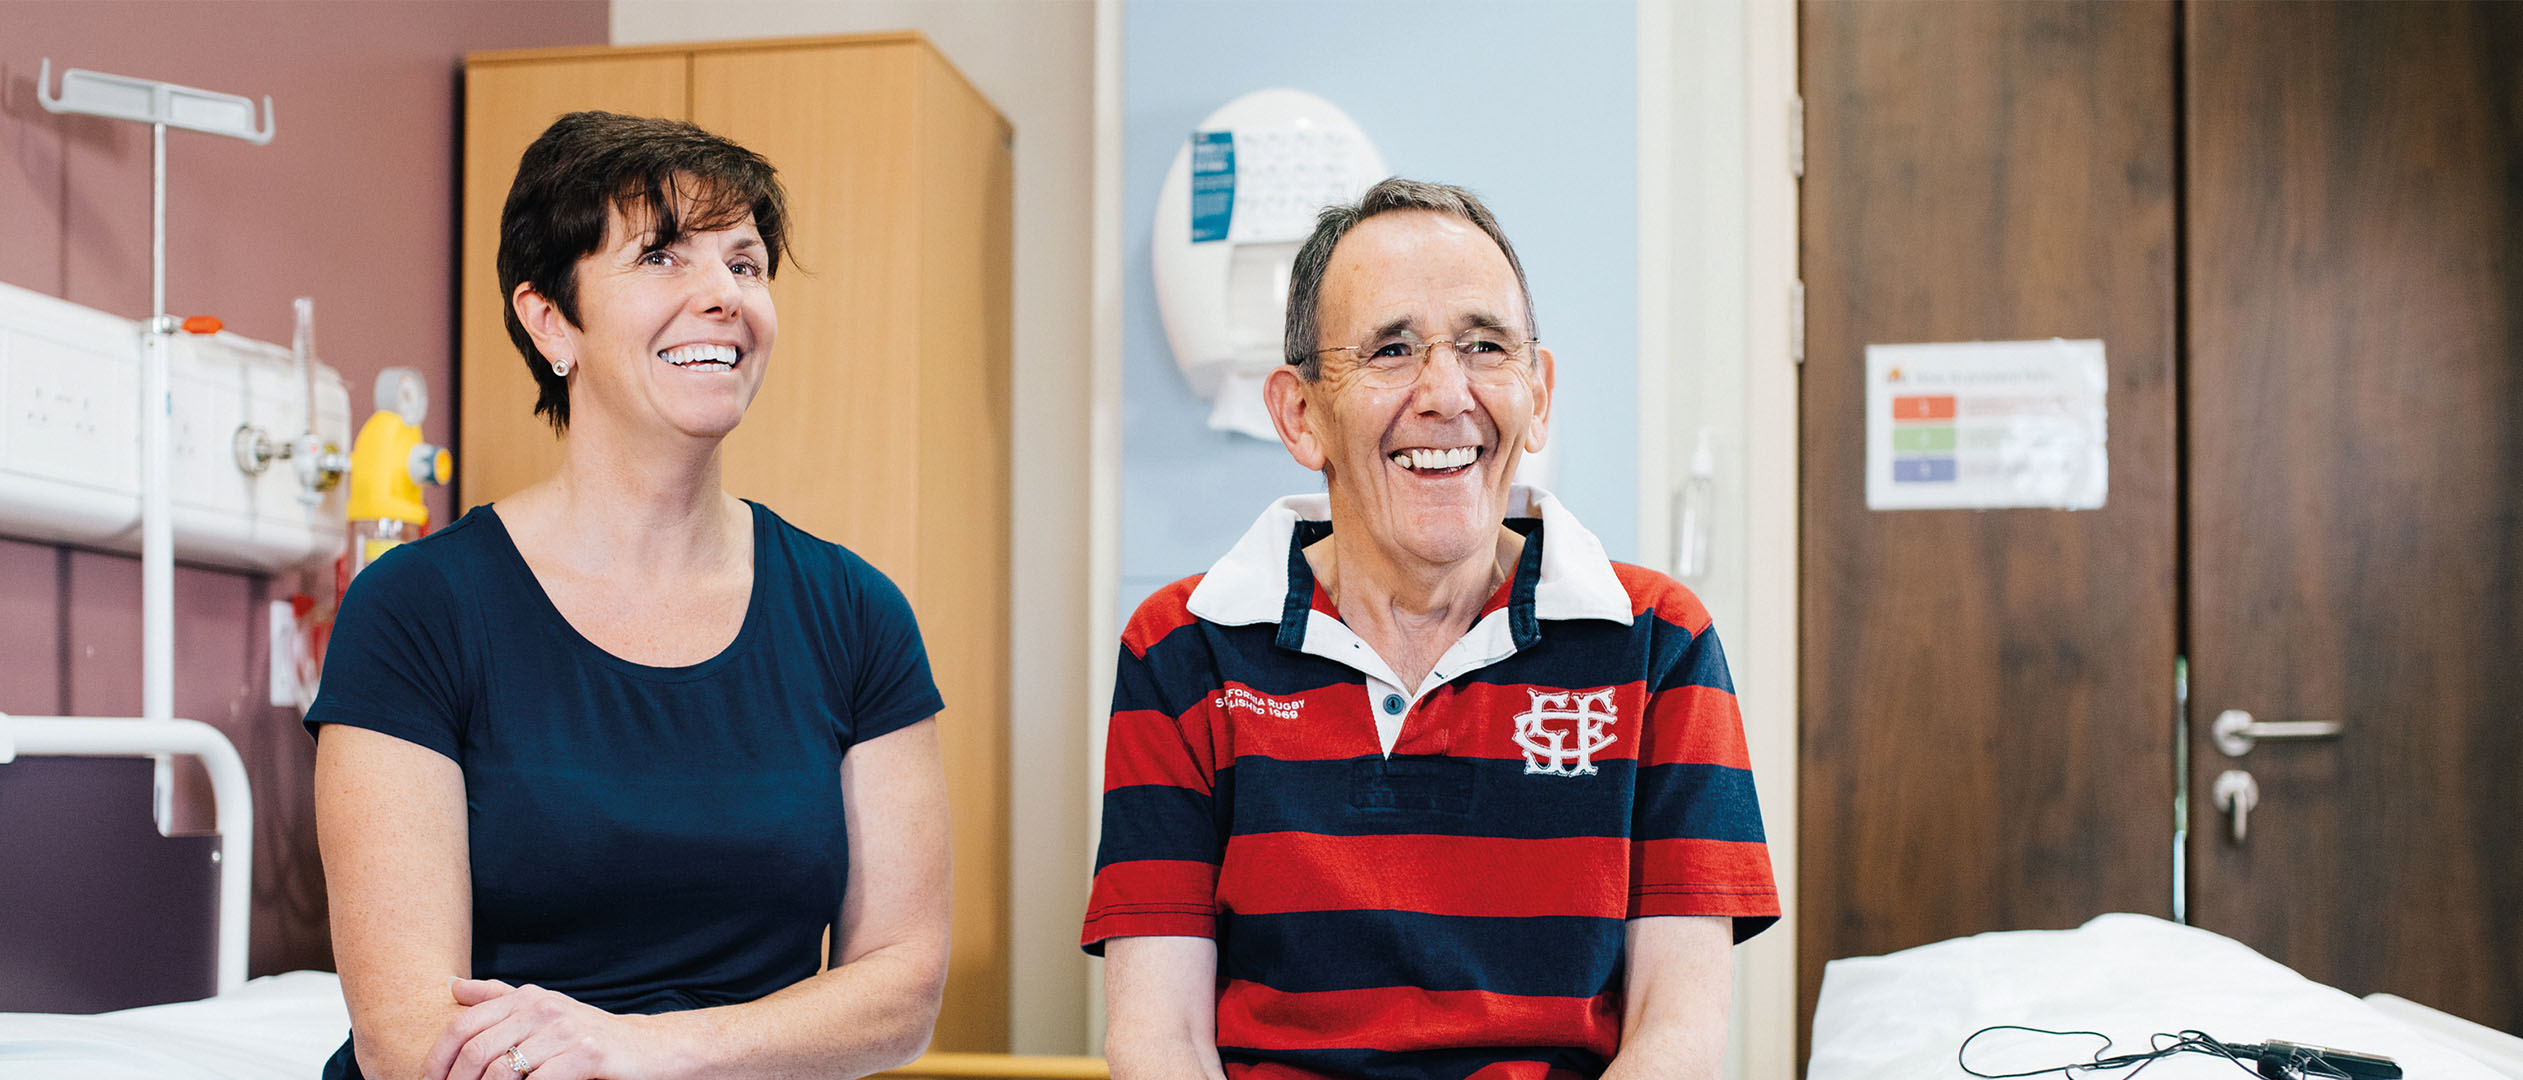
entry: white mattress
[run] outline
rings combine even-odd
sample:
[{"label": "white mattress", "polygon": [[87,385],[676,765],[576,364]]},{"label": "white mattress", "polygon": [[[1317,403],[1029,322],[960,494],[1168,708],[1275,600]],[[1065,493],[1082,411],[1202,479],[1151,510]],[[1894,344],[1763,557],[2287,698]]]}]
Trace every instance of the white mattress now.
[{"label": "white mattress", "polygon": [[[1976,1029],[1995,1024],[2103,1032],[2114,1040],[2112,1054],[2144,1051],[2151,1033],[2197,1029],[2226,1042],[2278,1040],[2383,1054],[2396,1060],[2412,1080],[2504,1080],[2442,1039],[2341,991],[2311,981],[2230,938],[2141,915],[2111,913],[2074,930],[2001,932],[1945,941],[1884,956],[1836,960],[1828,963],[1816,1010],[1808,1080],[1947,1080],[1967,1076],[1956,1064],[1956,1050]],[[2100,1040],[1996,1031],[1973,1042],[1969,1064],[1983,1073],[2014,1073],[2090,1059]],[[2181,1053],[2148,1066],[2144,1080],[2246,1077],[2224,1058]]]},{"label": "white mattress", "polygon": [[312,1080],[347,1036],[349,1022],[336,974],[302,971],[254,979],[232,992],[203,1000],[88,1015],[0,1013],[0,1076],[22,1080]]}]

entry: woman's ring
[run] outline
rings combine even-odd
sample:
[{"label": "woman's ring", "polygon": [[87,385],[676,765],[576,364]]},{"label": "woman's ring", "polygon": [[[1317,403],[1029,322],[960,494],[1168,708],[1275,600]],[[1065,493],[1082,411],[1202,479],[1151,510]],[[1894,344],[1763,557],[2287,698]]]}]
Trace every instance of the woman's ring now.
[{"label": "woman's ring", "polygon": [[506,1066],[516,1074],[522,1076],[531,1072],[534,1067],[523,1054],[520,1047],[512,1046],[506,1053]]}]

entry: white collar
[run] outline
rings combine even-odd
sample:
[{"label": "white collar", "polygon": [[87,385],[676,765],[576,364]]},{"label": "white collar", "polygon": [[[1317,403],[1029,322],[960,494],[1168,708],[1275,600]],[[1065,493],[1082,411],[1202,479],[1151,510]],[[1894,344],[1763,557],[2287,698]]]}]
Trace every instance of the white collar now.
[{"label": "white collar", "polygon": [[[1274,502],[1223,557],[1214,564],[1186,602],[1190,613],[1208,622],[1229,626],[1281,622],[1289,607],[1291,542],[1298,521],[1324,521],[1330,518],[1328,494],[1289,495]],[[1542,524],[1542,560],[1534,597],[1533,617],[1540,620],[1601,619],[1627,626],[1632,622],[1631,602],[1598,540],[1553,496],[1539,488],[1517,485],[1510,489],[1510,517],[1538,517]]]}]

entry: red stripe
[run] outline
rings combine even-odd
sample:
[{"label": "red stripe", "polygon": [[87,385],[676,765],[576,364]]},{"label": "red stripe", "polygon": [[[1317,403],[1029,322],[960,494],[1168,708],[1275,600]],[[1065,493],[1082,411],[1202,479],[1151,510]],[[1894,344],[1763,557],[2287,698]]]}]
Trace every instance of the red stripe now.
[{"label": "red stripe", "polygon": [[1105,790],[1148,784],[1161,784],[1188,788],[1206,794],[1212,793],[1214,777],[1212,733],[1204,719],[1196,718],[1201,709],[1195,709],[1195,722],[1184,723],[1155,710],[1125,710],[1114,714],[1109,725],[1105,774]]},{"label": "red stripe", "polygon": [[1215,936],[1215,888],[1218,867],[1204,862],[1172,860],[1138,860],[1107,865],[1095,875],[1081,944],[1089,944],[1112,937],[1154,935]]},{"label": "red stripe", "polygon": [[1231,681],[1184,715],[1185,724],[1223,725],[1231,718],[1232,726],[1220,741],[1220,766],[1245,755],[1285,761],[1335,760],[1381,753],[1363,683],[1341,682],[1292,694],[1265,694]]},{"label": "red stripe", "polygon": [[1403,987],[1284,994],[1254,982],[1230,981],[1218,1004],[1217,1033],[1219,1045],[1271,1050],[1346,1048],[1395,1051],[1483,1046],[1574,1046],[1609,1058],[1617,1048],[1619,1025],[1617,994],[1609,993],[1590,998],[1514,996],[1481,991],[1434,991]]},{"label": "red stripe", "polygon": [[1612,564],[1616,575],[1628,593],[1631,600],[1633,619],[1653,610],[1660,620],[1680,627],[1695,636],[1710,626],[1711,619],[1701,600],[1685,586],[1660,572],[1638,566],[1616,562]]},{"label": "red stripe", "polygon": [[1642,767],[1678,763],[1713,764],[1746,769],[1750,767],[1736,696],[1726,691],[1710,687],[1690,686],[1674,688],[1656,696],[1650,703],[1640,763]]},{"label": "red stripe", "polygon": [[1774,915],[1780,912],[1766,843],[1693,839],[1634,841],[1630,848],[1631,915]]},{"label": "red stripe", "polygon": [[1491,1064],[1468,1075],[1464,1080],[1586,1080],[1585,1074],[1562,1068],[1553,1068],[1547,1062],[1531,1061],[1508,1061]]},{"label": "red stripe", "polygon": [[1251,1063],[1228,1062],[1224,1064],[1225,1075],[1231,1080],[1322,1080],[1327,1074],[1318,1073],[1287,1064],[1275,1062]]},{"label": "red stripe", "polygon": [[[1542,701],[1537,707],[1560,712],[1610,713],[1600,731],[1613,739],[1590,756],[1596,762],[1633,759],[1638,752],[1640,716],[1645,698],[1645,682],[1635,681],[1616,686],[1565,689],[1479,682],[1443,686],[1424,697],[1408,718],[1395,753],[1432,754],[1524,761],[1527,753],[1517,744],[1518,717],[1537,708],[1535,693],[1570,696],[1568,701]],[[1567,731],[1566,740],[1578,738],[1574,720],[1553,718],[1542,721],[1545,729]],[[1450,721],[1442,727],[1420,724],[1420,712],[1429,709]],[[1609,689],[1613,695],[1606,701],[1586,702],[1579,699]]]},{"label": "red stripe", "polygon": [[1221,903],[1239,912],[1258,914],[1338,910],[1400,910],[1442,915],[1509,917],[1571,916],[1622,918],[1627,908],[1628,841],[1618,838],[1515,839],[1429,835],[1343,836],[1280,832],[1232,836],[1217,890]]},{"label": "red stripe", "polygon": [[1125,627],[1121,642],[1136,656],[1144,658],[1149,648],[1169,633],[1195,621],[1187,607],[1189,597],[1204,575],[1195,575],[1180,580],[1158,590],[1142,601]]}]

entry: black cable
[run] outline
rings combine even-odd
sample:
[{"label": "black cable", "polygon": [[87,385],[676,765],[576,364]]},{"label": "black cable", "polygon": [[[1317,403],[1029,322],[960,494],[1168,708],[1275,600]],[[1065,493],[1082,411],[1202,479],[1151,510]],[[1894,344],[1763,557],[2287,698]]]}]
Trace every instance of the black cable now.
[{"label": "black cable", "polygon": [[[2015,1080],[2055,1073],[2068,1078],[2076,1074],[2121,1069],[2131,1070],[2120,1080],[2130,1080],[2156,1061],[2177,1053],[2190,1052],[2225,1058],[2255,1078],[2260,1075],[2256,1067],[2256,1058],[2197,1030],[2187,1030],[2177,1033],[2158,1033],[2150,1037],[2150,1052],[2109,1055],[2114,1042],[2109,1036],[2097,1031],[2057,1031],[2018,1025],[1992,1025],[1975,1031],[1957,1048],[1956,1063],[1966,1073],[1981,1080]],[[2103,1040],[2089,1060],[2016,1073],[1992,1074],[1973,1069],[1964,1059],[1969,1046],[1980,1036],[2003,1029],[2063,1037],[2090,1036]]]}]

